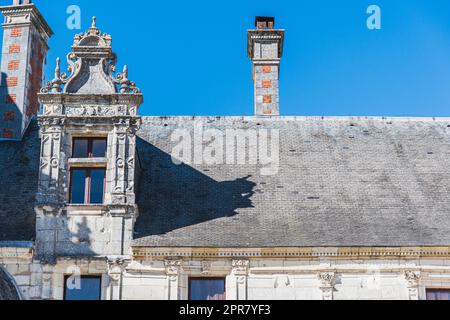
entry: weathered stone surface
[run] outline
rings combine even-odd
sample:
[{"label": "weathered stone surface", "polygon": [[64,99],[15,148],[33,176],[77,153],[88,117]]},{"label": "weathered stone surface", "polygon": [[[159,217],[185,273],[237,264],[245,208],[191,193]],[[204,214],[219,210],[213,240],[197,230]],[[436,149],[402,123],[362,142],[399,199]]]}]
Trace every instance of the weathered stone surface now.
[{"label": "weathered stone surface", "polygon": [[0,300],[19,300],[19,297],[15,288],[11,280],[7,275],[5,271],[0,266]]}]

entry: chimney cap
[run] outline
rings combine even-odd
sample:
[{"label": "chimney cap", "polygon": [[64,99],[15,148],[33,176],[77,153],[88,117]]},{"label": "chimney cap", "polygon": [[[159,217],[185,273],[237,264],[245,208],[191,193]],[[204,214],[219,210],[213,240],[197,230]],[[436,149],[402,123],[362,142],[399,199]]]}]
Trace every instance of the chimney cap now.
[{"label": "chimney cap", "polygon": [[274,29],[275,22],[275,18],[274,17],[262,16],[256,16],[255,19],[255,27],[258,29]]}]

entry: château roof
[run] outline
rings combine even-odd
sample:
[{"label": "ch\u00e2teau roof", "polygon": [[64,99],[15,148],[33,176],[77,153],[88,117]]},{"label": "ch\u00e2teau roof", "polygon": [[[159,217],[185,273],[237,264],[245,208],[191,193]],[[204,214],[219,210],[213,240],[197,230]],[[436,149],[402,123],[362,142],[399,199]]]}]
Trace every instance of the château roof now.
[{"label": "ch\u00e2teau roof", "polygon": [[[450,118],[354,118],[274,117],[270,118],[240,117],[197,118],[193,117],[145,117],[139,136],[138,149],[142,170],[138,198],[140,214],[135,227],[135,246],[168,247],[242,247],[387,246],[450,246],[450,122]],[[280,141],[280,163],[278,175],[262,175],[259,165],[174,165],[170,155],[176,143],[170,141],[173,130],[184,128],[191,132],[194,122],[203,122],[204,129],[217,129],[223,132],[227,129],[279,129]]]},{"label": "ch\u00e2teau roof", "polygon": [[[144,117],[137,144],[141,169],[137,196],[140,215],[135,226],[135,246],[190,247],[257,247],[374,246],[450,246],[450,118],[396,118],[268,117]],[[192,130],[194,124],[202,123],[205,131],[212,128],[224,133],[226,129],[279,129],[280,143],[280,163],[278,175],[262,175],[261,165],[238,164],[230,165],[176,165],[171,157],[175,143],[170,140],[175,129]],[[22,142],[0,142],[0,218],[0,241],[33,240],[35,235],[33,201],[37,188],[40,145],[36,122],[32,123]]]}]

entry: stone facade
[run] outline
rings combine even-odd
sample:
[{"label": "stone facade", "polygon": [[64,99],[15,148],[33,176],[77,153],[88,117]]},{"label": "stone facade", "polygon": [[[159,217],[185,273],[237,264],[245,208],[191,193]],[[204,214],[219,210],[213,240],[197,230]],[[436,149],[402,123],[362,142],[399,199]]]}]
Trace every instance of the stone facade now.
[{"label": "stone facade", "polygon": [[[15,288],[20,299],[64,300],[67,276],[97,276],[101,278],[100,298],[104,300],[188,300],[190,279],[222,278],[225,282],[226,300],[300,299],[304,300],[387,299],[418,300],[427,298],[427,290],[450,288],[450,210],[448,160],[450,119],[325,118],[279,117],[279,66],[283,48],[284,30],[274,30],[274,18],[256,18],[256,29],[248,32],[249,55],[252,60],[255,86],[255,117],[140,117],[138,110],[144,98],[134,82],[128,80],[128,67],[118,74],[110,36],[100,31],[94,17],[91,28],[75,37],[72,50],[67,56],[69,75],[61,72],[60,60],[56,60],[55,77],[37,93],[37,85],[30,85],[43,107],[36,123],[32,121],[22,142],[2,141],[0,145],[0,180],[12,180],[9,188],[0,187],[0,261],[4,275],[0,280],[0,297],[12,298]],[[279,142],[276,174],[268,175],[261,167],[268,163],[217,162],[213,164],[198,161],[175,163],[171,153],[174,146],[173,134],[178,128],[188,135],[200,125],[217,133],[239,130],[250,135],[254,129],[257,137],[271,131],[271,140]],[[72,204],[70,200],[71,169],[85,166],[106,168],[103,204]],[[73,158],[74,138],[107,138],[106,156],[102,158]],[[13,12],[37,12],[33,4],[16,1]],[[15,71],[27,57],[6,61],[5,67]],[[210,142],[194,138],[190,147],[203,149]],[[9,37],[21,37],[27,29],[11,28]],[[35,189],[36,201],[24,198]],[[8,16],[12,10],[8,6],[3,12]],[[18,42],[10,51],[20,51]],[[16,85],[15,80],[9,78],[9,86]]]}]

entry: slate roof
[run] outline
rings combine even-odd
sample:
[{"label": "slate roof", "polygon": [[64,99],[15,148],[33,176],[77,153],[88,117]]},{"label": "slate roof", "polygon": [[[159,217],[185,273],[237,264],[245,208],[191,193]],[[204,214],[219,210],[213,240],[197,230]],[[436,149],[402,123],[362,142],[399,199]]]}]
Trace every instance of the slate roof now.
[{"label": "slate roof", "polygon": [[[135,229],[135,246],[166,247],[228,247],[397,246],[450,246],[450,119],[414,118],[307,118],[303,117],[247,118],[236,117],[208,118],[177,117],[161,118],[146,117],[139,135],[138,150],[143,169],[138,194],[140,213]],[[261,175],[259,165],[177,166],[171,160],[171,152],[176,143],[171,141],[171,132],[182,127],[192,131],[194,121],[203,121],[205,129],[217,129],[223,132],[227,129],[280,129],[280,172],[272,176]]]},{"label": "slate roof", "polygon": [[[134,246],[169,247],[227,247],[400,246],[450,246],[450,118],[334,118],[276,117],[272,118],[236,117],[144,117],[142,127],[138,134],[138,153],[141,168],[137,193],[140,214],[135,225]],[[171,152],[176,143],[171,141],[171,135],[175,129],[185,128],[190,132],[194,122],[203,121],[205,129],[275,129],[280,129],[280,169],[278,174],[270,176],[261,175],[260,165],[177,165],[172,162]],[[0,141],[0,241],[32,240],[35,236],[34,194],[37,190],[40,146],[37,125],[34,120],[22,142]]]},{"label": "slate roof", "polygon": [[19,297],[15,288],[11,281],[6,274],[4,270],[0,267],[0,301],[3,300],[19,300]]},{"label": "slate roof", "polygon": [[32,121],[22,141],[0,141],[0,241],[27,241],[34,240],[35,236],[35,220],[36,218],[34,210],[35,195],[37,192],[38,183],[39,165],[40,143],[38,131],[38,126],[36,121]]}]

